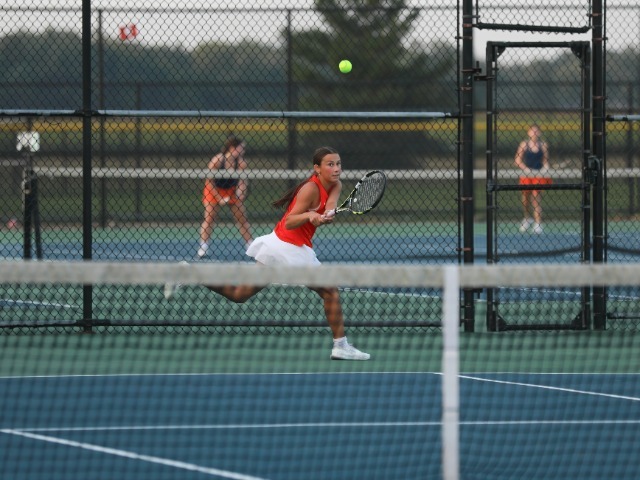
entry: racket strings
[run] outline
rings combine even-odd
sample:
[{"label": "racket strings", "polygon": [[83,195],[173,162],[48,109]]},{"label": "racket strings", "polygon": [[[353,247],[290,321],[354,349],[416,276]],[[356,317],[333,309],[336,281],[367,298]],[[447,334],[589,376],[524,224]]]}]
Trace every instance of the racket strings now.
[{"label": "racket strings", "polygon": [[358,189],[354,197],[351,202],[351,207],[357,211],[364,211],[374,207],[379,200],[383,193],[385,188],[385,181],[384,176],[380,174],[381,175],[373,175],[364,179]]}]

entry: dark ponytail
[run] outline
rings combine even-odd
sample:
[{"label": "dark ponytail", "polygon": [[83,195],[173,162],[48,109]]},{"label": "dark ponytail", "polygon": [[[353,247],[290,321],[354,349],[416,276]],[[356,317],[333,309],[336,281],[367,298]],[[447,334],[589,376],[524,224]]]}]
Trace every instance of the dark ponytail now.
[{"label": "dark ponytail", "polygon": [[[313,177],[314,173],[311,176],[290,189],[286,192],[278,199],[271,203],[273,207],[286,209],[288,207],[295,197],[300,189]],[[334,148],[326,146],[315,149],[313,157],[313,165],[317,165],[320,166],[323,158],[328,155],[339,153]]]},{"label": "dark ponytail", "polygon": [[243,140],[240,138],[234,135],[230,135],[225,141],[223,145],[222,152],[222,154],[226,154],[230,149],[234,147],[238,147],[239,145],[243,144]]}]

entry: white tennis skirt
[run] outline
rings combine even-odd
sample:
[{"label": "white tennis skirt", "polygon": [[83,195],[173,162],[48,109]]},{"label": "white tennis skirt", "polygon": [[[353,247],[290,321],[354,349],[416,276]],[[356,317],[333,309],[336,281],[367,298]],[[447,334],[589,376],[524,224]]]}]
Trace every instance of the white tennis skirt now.
[{"label": "white tennis skirt", "polygon": [[321,265],[313,249],[305,245],[299,246],[283,241],[276,236],[275,231],[271,233],[257,238],[251,243],[246,252],[247,255],[254,258],[258,262],[265,265]]}]

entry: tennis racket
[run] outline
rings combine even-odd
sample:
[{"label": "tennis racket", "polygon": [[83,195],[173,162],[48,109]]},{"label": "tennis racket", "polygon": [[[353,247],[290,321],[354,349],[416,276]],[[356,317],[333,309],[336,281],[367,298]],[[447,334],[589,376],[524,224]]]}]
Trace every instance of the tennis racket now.
[{"label": "tennis racket", "polygon": [[336,209],[335,213],[348,212],[355,214],[364,214],[370,211],[377,206],[383,197],[386,186],[386,175],[382,172],[377,170],[369,172],[357,183],[352,191],[343,203]]}]

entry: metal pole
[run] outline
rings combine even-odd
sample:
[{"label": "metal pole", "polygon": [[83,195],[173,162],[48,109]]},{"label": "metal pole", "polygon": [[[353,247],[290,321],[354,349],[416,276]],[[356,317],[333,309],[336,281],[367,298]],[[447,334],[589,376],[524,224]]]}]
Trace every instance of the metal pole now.
[{"label": "metal pole", "polygon": [[[105,98],[105,77],[104,54],[103,23],[103,11],[98,8],[98,60],[99,94],[98,101],[100,109],[106,109]],[[106,199],[106,178],[100,178],[100,213],[99,218],[101,227],[105,229],[107,222]],[[105,168],[105,118],[100,116],[100,131],[99,140],[100,144],[99,149],[100,166]]]},{"label": "metal pole", "polygon": [[[593,27],[592,32],[592,48],[593,52],[592,61],[593,105],[593,121],[592,142],[593,154],[600,162],[593,189],[593,250],[592,257],[593,263],[602,263],[606,262],[605,239],[606,233],[605,229],[606,217],[605,205],[606,173],[605,133],[605,96],[604,33],[604,18],[605,12],[603,0],[594,0],[592,6]],[[594,329],[606,329],[606,301],[607,289],[602,286],[593,286]]]},{"label": "metal pole", "polygon": [[[474,78],[477,72],[474,64],[473,47],[473,0],[463,0],[462,37],[462,84],[460,88],[460,107],[462,127],[462,169],[463,173],[462,190],[460,201],[462,206],[463,226],[463,261],[465,265],[474,263],[474,185],[473,181],[474,163],[474,108],[473,104],[474,90]],[[475,327],[475,320],[474,291],[466,288],[463,295],[464,311],[464,317],[462,321],[465,327],[465,331],[473,331]]]},{"label": "metal pole", "polygon": [[[296,86],[293,79],[293,39],[291,21],[291,9],[287,9],[287,25],[286,29],[287,47],[287,107],[291,112],[297,108],[296,91]],[[288,119],[288,159],[287,163],[289,169],[294,169],[295,165],[297,137],[296,130],[297,127],[295,119]]]},{"label": "metal pole", "polygon": [[[83,101],[82,109],[83,113],[83,128],[82,132],[83,148],[83,230],[83,257],[84,261],[92,259],[92,164],[91,158],[92,146],[91,124],[92,116],[91,53],[91,0],[82,0],[82,67]],[[83,290],[83,324],[85,332],[91,331],[91,325],[93,316],[92,305],[92,285],[84,285]]]}]

